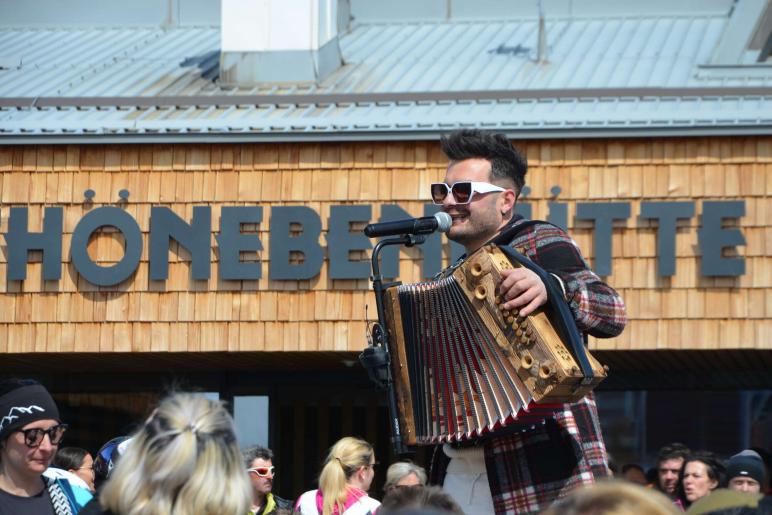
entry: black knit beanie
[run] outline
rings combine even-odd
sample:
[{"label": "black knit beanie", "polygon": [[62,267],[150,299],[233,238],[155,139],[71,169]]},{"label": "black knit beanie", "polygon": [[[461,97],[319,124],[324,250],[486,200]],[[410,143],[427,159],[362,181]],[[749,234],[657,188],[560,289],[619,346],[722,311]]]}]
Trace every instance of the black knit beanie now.
[{"label": "black knit beanie", "polygon": [[728,480],[738,477],[749,477],[759,482],[763,486],[765,473],[763,462],[759,454],[751,450],[745,450],[731,457],[727,463],[726,476]]},{"label": "black knit beanie", "polygon": [[0,394],[0,442],[4,441],[13,431],[37,420],[52,419],[60,422],[59,411],[53,399],[44,386],[33,381],[18,381],[16,385],[11,385],[4,393]]}]

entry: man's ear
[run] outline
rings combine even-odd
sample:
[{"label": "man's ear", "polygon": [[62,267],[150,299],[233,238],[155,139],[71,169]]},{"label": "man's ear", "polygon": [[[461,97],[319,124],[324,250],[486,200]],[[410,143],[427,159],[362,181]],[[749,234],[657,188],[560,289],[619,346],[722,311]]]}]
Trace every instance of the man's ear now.
[{"label": "man's ear", "polygon": [[502,215],[510,214],[513,212],[517,198],[517,192],[513,189],[508,189],[501,193],[501,207]]}]

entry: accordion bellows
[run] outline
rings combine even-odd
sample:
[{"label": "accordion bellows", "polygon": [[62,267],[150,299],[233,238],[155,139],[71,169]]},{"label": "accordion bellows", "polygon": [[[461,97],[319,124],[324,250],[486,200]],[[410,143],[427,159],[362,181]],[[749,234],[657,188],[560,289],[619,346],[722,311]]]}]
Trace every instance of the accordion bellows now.
[{"label": "accordion bellows", "polygon": [[513,262],[495,245],[488,245],[475,253],[445,278],[434,281],[394,286],[384,292],[384,305],[392,368],[402,431],[407,445],[430,444],[474,438],[496,431],[522,428],[542,421],[565,403],[579,400],[593,389],[606,375],[605,369],[591,355],[587,355],[594,377],[586,379],[573,355],[564,344],[565,337],[549,304],[526,317],[519,316],[519,312],[502,310],[498,290],[502,269],[521,266]]}]

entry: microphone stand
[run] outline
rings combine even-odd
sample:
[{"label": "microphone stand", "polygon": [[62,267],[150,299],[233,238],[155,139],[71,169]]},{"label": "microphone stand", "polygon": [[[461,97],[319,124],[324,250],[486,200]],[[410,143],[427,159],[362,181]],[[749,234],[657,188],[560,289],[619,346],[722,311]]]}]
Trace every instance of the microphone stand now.
[{"label": "microphone stand", "polygon": [[384,284],[380,270],[379,259],[381,250],[386,246],[395,245],[404,245],[408,248],[425,241],[425,235],[417,235],[405,234],[398,237],[383,239],[375,245],[371,259],[372,274],[371,278],[373,290],[375,294],[378,322],[372,325],[370,343],[359,356],[359,360],[367,371],[369,377],[379,389],[387,391],[388,405],[393,447],[396,454],[401,456],[409,452],[403,440],[399,419],[399,414],[393,378],[390,365],[390,357],[387,332],[385,328],[385,317],[383,305],[383,295],[386,288],[401,284],[397,282]]}]

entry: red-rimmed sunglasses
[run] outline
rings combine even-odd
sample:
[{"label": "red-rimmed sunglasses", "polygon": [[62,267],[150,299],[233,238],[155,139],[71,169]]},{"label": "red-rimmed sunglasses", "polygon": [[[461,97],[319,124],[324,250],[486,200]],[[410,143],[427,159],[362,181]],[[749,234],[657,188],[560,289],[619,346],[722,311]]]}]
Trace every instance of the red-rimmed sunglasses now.
[{"label": "red-rimmed sunglasses", "polygon": [[248,472],[252,472],[256,474],[256,475],[260,477],[264,477],[273,476],[275,468],[273,465],[269,467],[256,467],[247,469]]},{"label": "red-rimmed sunglasses", "polygon": [[432,199],[435,204],[442,204],[449,193],[452,193],[454,199],[457,204],[468,204],[473,200],[475,193],[481,194],[505,191],[506,189],[496,185],[484,182],[466,181],[460,181],[450,185],[443,183],[431,183],[431,193]]}]

